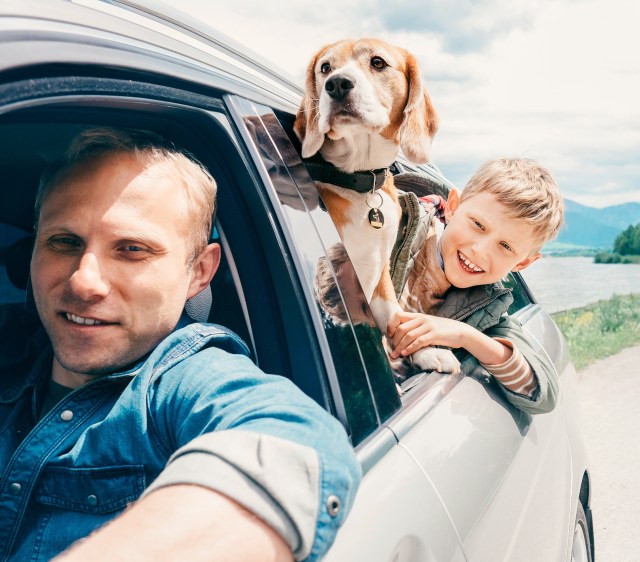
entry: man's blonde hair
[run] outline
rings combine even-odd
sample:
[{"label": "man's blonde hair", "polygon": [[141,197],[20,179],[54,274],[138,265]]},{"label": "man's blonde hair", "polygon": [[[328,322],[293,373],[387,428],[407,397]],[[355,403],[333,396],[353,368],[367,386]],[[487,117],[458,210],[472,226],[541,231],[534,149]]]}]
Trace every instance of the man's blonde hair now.
[{"label": "man's blonde hair", "polygon": [[191,227],[188,237],[188,264],[189,268],[195,259],[208,244],[211,235],[217,188],[215,181],[207,170],[190,154],[179,150],[155,133],[139,130],[103,127],[84,130],[73,139],[63,156],[46,169],[41,178],[36,198],[35,212],[37,225],[42,204],[46,197],[78,167],[91,160],[114,154],[133,154],[146,170],[154,166],[154,172],[172,180],[183,187],[186,195],[186,210]]},{"label": "man's blonde hair", "polygon": [[531,251],[535,254],[544,243],[556,237],[564,222],[564,201],[555,180],[550,172],[534,160],[521,158],[493,159],[483,163],[467,183],[461,194],[461,202],[481,193],[488,193],[494,196],[498,202],[504,206],[511,217],[525,222],[532,227],[539,246]]}]

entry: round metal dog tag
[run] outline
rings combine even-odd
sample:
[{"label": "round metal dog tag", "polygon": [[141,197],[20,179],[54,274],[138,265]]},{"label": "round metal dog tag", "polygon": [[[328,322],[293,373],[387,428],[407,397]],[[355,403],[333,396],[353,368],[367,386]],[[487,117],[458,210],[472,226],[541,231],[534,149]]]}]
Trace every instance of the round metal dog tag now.
[{"label": "round metal dog tag", "polygon": [[368,215],[368,219],[370,224],[373,228],[379,229],[383,227],[384,223],[384,217],[382,211],[378,208],[371,208]]}]

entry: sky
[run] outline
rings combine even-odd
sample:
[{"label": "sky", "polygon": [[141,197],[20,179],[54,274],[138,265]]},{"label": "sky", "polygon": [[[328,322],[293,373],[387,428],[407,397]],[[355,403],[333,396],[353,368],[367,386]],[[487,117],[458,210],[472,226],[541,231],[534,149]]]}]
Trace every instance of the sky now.
[{"label": "sky", "polygon": [[533,157],[553,172],[565,197],[589,206],[599,207],[640,200],[640,3],[636,0],[359,0],[326,0],[314,3],[302,0],[238,0],[224,3],[201,0],[181,0],[177,7],[211,25],[274,63],[302,85],[307,62],[322,45],[345,38],[378,37],[415,53],[420,63],[424,80],[440,117],[440,128],[434,140],[432,160],[454,184],[462,188],[477,167],[486,159],[500,157]]}]

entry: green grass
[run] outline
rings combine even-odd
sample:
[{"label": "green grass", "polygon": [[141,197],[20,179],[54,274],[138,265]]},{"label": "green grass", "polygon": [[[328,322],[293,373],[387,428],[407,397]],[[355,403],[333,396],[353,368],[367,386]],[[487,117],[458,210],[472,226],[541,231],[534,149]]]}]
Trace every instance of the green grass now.
[{"label": "green grass", "polygon": [[607,264],[611,263],[616,264],[620,263],[623,264],[640,264],[640,255],[621,255],[616,253],[608,252],[597,252],[594,257],[594,263],[600,263]]},{"label": "green grass", "polygon": [[640,344],[640,293],[630,295],[614,295],[611,299],[595,303],[584,307],[573,309],[552,314],[553,318],[564,335],[569,347],[574,365],[579,370],[597,360],[614,354],[627,347]]}]

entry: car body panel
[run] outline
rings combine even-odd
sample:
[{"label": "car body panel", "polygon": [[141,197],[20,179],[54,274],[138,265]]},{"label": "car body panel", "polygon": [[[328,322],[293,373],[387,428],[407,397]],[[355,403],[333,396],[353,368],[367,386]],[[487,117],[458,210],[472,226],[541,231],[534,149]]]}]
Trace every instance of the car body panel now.
[{"label": "car body panel", "polygon": [[465,558],[456,532],[442,503],[421,468],[404,447],[396,445],[377,463],[369,470],[360,488],[351,514],[339,532],[335,543],[325,560],[329,562],[342,562],[348,560],[362,560],[398,562],[463,562]]}]

